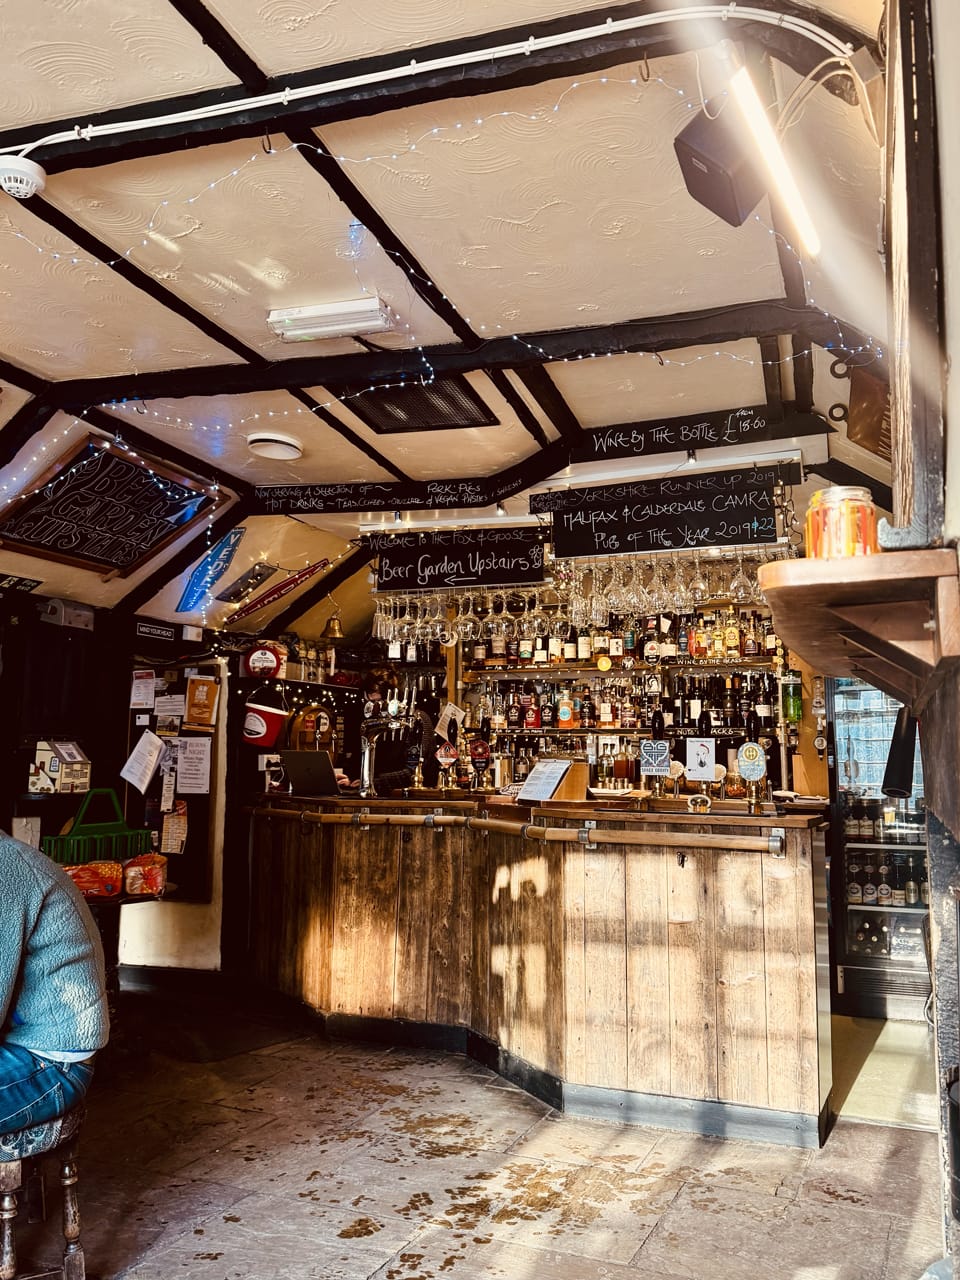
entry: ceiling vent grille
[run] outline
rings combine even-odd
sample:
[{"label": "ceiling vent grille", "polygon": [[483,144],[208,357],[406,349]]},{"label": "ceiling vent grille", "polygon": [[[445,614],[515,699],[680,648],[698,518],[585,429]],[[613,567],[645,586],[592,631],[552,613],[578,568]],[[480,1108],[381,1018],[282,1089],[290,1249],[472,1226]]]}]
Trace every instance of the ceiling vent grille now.
[{"label": "ceiling vent grille", "polygon": [[391,434],[429,430],[458,429],[497,425],[498,420],[465,378],[456,375],[424,384],[412,381],[403,386],[392,386],[372,390],[358,387],[348,389],[340,396],[346,406],[378,434]]}]

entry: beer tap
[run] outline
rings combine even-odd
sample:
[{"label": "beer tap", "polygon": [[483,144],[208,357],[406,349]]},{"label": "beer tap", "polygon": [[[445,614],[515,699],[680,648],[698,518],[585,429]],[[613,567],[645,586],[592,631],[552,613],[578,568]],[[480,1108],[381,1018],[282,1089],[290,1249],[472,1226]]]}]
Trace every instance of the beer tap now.
[{"label": "beer tap", "polygon": [[413,721],[413,711],[406,706],[407,691],[405,686],[402,702],[397,696],[397,691],[393,690],[384,707],[369,701],[364,705],[361,726],[361,773],[359,793],[361,798],[375,797],[374,777],[376,744],[381,737],[388,733],[395,736],[398,732],[405,731]]}]

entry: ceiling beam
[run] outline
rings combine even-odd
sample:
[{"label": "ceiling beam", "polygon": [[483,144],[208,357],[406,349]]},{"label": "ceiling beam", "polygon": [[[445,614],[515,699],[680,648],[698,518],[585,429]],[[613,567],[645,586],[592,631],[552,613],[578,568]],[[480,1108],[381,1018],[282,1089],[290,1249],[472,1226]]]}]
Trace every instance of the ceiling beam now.
[{"label": "ceiling beam", "polygon": [[253,498],[246,494],[209,525],[202,525],[197,533],[179,550],[172,555],[164,557],[160,565],[121,599],[112,611],[115,616],[128,617],[151,600],[172,581],[176,579],[232,529],[254,512]]},{"label": "ceiling beam", "polygon": [[542,365],[535,365],[525,368],[516,370],[516,375],[545,411],[563,439],[570,445],[576,445],[582,434],[582,426],[567,403],[561,392]]},{"label": "ceiling beam", "polygon": [[220,22],[216,20],[207,6],[200,0],[167,0],[168,4],[179,13],[238,80],[248,94],[259,94],[268,91],[269,78]]},{"label": "ceiling beam", "polygon": [[519,421],[541,448],[548,444],[548,439],[534,413],[503,371],[494,369],[486,372],[489,380],[514,411]]},{"label": "ceiling beam", "polygon": [[13,460],[17,454],[50,420],[59,411],[50,405],[42,393],[22,406],[0,430],[0,467],[5,466]]},{"label": "ceiling beam", "polygon": [[359,571],[365,568],[373,557],[367,548],[360,547],[349,553],[326,574],[307,589],[284,609],[270,619],[265,628],[278,635],[290,630],[297,619],[301,617]]},{"label": "ceiling beam", "polygon": [[[582,75],[646,57],[651,59],[683,53],[715,39],[715,28],[709,24],[641,28],[631,31],[610,31],[567,46],[533,48],[510,57],[457,66],[455,58],[482,49],[543,38],[606,23],[611,11],[597,9],[555,19],[428,45],[268,79],[266,93],[312,85],[332,84],[358,76],[371,76],[371,83],[317,94],[307,100],[263,106],[249,106],[231,114],[161,126],[149,123],[166,115],[246,100],[250,95],[245,85],[134,105],[83,117],[83,126],[143,120],[143,129],[101,136],[76,133],[69,140],[41,148],[36,155],[50,174],[73,168],[89,167],[264,134],[304,125],[318,127],[331,122],[429,102],[494,92],[565,76]],[[724,35],[758,43],[802,76],[812,71],[824,54],[813,42],[782,27],[743,20],[731,6],[724,25]],[[0,132],[0,152],[18,149],[59,132],[75,133],[78,121],[72,118]],[[866,39],[862,32],[821,12],[816,14],[816,22],[855,50],[865,46],[876,55],[876,42]],[[376,79],[395,67],[452,58],[455,65],[401,79]],[[751,0],[756,7],[812,19],[809,7],[786,0]],[[675,0],[654,0],[616,7],[616,18],[676,7]],[[844,79],[833,78],[825,88],[834,92],[851,92]],[[229,66],[226,47],[214,49]]]},{"label": "ceiling beam", "polygon": [[421,377],[426,361],[436,377],[479,370],[532,368],[558,360],[573,360],[611,353],[661,352],[696,346],[793,335],[839,353],[861,350],[873,342],[865,334],[811,306],[799,311],[781,298],[764,302],[740,303],[714,309],[589,328],[568,329],[489,339],[471,348],[446,346],[334,356],[294,358],[261,366],[229,365],[65,381],[49,386],[50,403],[75,412],[92,405],[139,399],[174,399],[198,395],[226,395],[321,385],[335,392],[338,388]]}]

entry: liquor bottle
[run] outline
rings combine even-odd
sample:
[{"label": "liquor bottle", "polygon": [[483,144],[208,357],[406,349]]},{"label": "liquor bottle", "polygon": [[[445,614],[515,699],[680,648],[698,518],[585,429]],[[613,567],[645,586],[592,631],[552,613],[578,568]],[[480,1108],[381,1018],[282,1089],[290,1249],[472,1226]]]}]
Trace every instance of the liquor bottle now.
[{"label": "liquor bottle", "polygon": [[503,695],[498,690],[493,696],[491,706],[491,731],[496,734],[503,731],[507,728],[506,705]]},{"label": "liquor bottle", "polygon": [[515,667],[519,662],[519,639],[515,634],[507,638],[506,649],[506,658],[508,667]]},{"label": "liquor bottle", "polygon": [[685,616],[680,619],[678,628],[677,643],[677,656],[682,660],[686,660],[690,655],[690,630]]},{"label": "liquor bottle", "polygon": [[473,642],[472,655],[472,665],[474,669],[483,669],[486,663],[487,651],[486,639],[481,635]]},{"label": "liquor bottle", "polygon": [[499,667],[505,666],[507,661],[507,639],[502,633],[495,633],[490,639],[486,664]]},{"label": "liquor bottle", "polygon": [[690,690],[687,705],[687,717],[686,728],[697,728],[703,707],[702,688],[701,681],[696,677],[690,677]]},{"label": "liquor bottle", "polygon": [[862,901],[865,906],[876,906],[878,899],[878,891],[875,867],[872,860],[872,856],[868,853],[865,859],[863,870],[862,892],[863,896]]},{"label": "liquor bottle", "polygon": [[513,769],[515,782],[524,782],[529,774],[531,766],[531,760],[527,750],[526,741],[518,737],[516,744],[516,752]]},{"label": "liquor bottle", "polygon": [[523,666],[528,666],[532,664],[534,651],[534,637],[521,635],[518,642],[518,665]]},{"label": "liquor bottle", "polygon": [[612,788],[614,776],[614,758],[609,743],[598,756],[596,773],[598,785],[604,788]]},{"label": "liquor bottle", "polygon": [[910,906],[916,906],[919,901],[919,886],[917,880],[914,859],[911,854],[907,859],[906,871],[904,883],[905,905]]},{"label": "liquor bottle", "polygon": [[571,625],[563,644],[562,656],[564,664],[576,664],[578,639],[575,627]]},{"label": "liquor bottle", "polygon": [[617,668],[622,667],[624,654],[624,634],[622,624],[619,619],[612,619],[609,637],[609,655],[613,667]]},{"label": "liquor bottle", "polygon": [[569,730],[574,727],[573,720],[574,704],[571,690],[569,685],[565,685],[558,694],[556,715],[557,727],[564,730]]},{"label": "liquor bottle", "polygon": [[724,622],[724,655],[727,661],[737,661],[741,656],[741,641],[739,620],[731,605],[728,610]]},{"label": "liquor bottle", "polygon": [[763,677],[758,700],[755,705],[755,710],[759,719],[761,731],[769,731],[773,726],[773,704],[770,678]]},{"label": "liquor bottle", "polygon": [[624,741],[621,737],[618,743],[618,748],[614,756],[614,776],[615,780],[626,779],[630,779],[629,766],[629,759]]},{"label": "liquor bottle", "polygon": [[725,630],[722,618],[719,614],[714,614],[709,623],[709,656],[715,661],[723,661],[725,654]]},{"label": "liquor bottle", "polygon": [[592,656],[592,642],[590,632],[588,628],[584,627],[578,632],[577,647],[577,663],[589,663]]},{"label": "liquor bottle", "polygon": [[534,638],[534,649],[532,657],[533,666],[547,666],[549,658],[547,646],[547,640],[545,636],[539,635]]},{"label": "liquor bottle", "polygon": [[561,665],[563,658],[563,640],[558,636],[551,634],[547,643],[547,659],[549,664],[554,666]]},{"label": "liquor bottle", "polygon": [[623,637],[623,659],[622,664],[625,669],[632,669],[636,662],[637,656],[637,635],[633,625],[631,624],[624,630]]},{"label": "liquor bottle", "polygon": [[863,893],[862,874],[860,866],[854,859],[847,863],[847,871],[846,892],[847,902],[851,904],[861,904],[863,900]]},{"label": "liquor bottle", "polygon": [[735,706],[734,702],[732,681],[730,677],[726,677],[724,681],[724,686],[722,700],[721,721],[723,728],[734,728]]},{"label": "liquor bottle", "polygon": [[757,613],[753,612],[746,624],[743,637],[743,656],[752,658],[757,657],[759,650],[759,641],[757,631]]},{"label": "liquor bottle", "polygon": [[596,707],[589,686],[586,686],[581,700],[580,711],[580,727],[587,730],[597,728],[597,716]]},{"label": "liquor bottle", "polygon": [[514,683],[510,689],[506,711],[507,729],[512,730],[517,730],[523,727],[524,710],[517,687]]},{"label": "liquor bottle", "polygon": [[652,740],[663,740],[665,737],[665,724],[664,715],[659,703],[655,704],[650,717],[651,734]]},{"label": "liquor bottle", "polygon": [[541,725],[541,713],[539,697],[534,686],[526,686],[523,699],[524,713],[524,729],[529,730],[539,729]]},{"label": "liquor bottle", "polygon": [[901,859],[894,857],[892,861],[891,880],[891,906],[896,907],[904,906],[906,902],[905,889],[905,869]]},{"label": "liquor bottle", "polygon": [[540,701],[540,721],[542,728],[546,729],[556,727],[557,721],[557,706],[553,689],[548,687],[543,694]]},{"label": "liquor bottle", "polygon": [[892,904],[892,869],[890,864],[891,859],[884,853],[880,858],[877,873],[877,906],[890,908]]},{"label": "liquor bottle", "polygon": [[678,727],[685,727],[687,723],[688,712],[687,691],[687,678],[681,675],[676,679],[674,690],[674,724]]},{"label": "liquor bottle", "polygon": [[767,658],[772,658],[776,655],[779,644],[779,639],[774,629],[772,619],[766,619],[764,627],[764,653]]},{"label": "liquor bottle", "polygon": [[678,648],[677,641],[673,631],[673,618],[668,615],[660,615],[659,654],[660,660],[664,662],[676,662]]},{"label": "liquor bottle", "polygon": [[919,897],[920,904],[929,905],[930,897],[927,863],[925,858],[921,856],[919,875],[918,879]]},{"label": "liquor bottle", "polygon": [[745,730],[746,740],[755,743],[758,741],[760,734],[760,721],[755,706],[751,706],[749,709],[745,718]]},{"label": "liquor bottle", "polygon": [[596,629],[593,634],[591,639],[592,647],[592,656],[594,661],[603,656],[609,656],[610,650],[610,634],[608,629],[601,626]]},{"label": "liquor bottle", "polygon": [[644,635],[643,646],[643,660],[649,664],[656,664],[660,657],[660,644],[657,618],[652,616],[647,619]]}]

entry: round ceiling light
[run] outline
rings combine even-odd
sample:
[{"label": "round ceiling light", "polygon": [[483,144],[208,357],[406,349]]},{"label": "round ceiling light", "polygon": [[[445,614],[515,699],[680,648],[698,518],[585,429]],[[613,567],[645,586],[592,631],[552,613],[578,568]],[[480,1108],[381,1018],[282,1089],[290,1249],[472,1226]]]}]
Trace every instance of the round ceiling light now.
[{"label": "round ceiling light", "polygon": [[247,435],[247,442],[249,450],[258,456],[277,460],[296,460],[302,456],[303,448],[301,443],[296,437],[276,432],[259,432]]},{"label": "round ceiling light", "polygon": [[27,157],[5,154],[0,156],[0,189],[17,199],[27,199],[43,191],[46,179],[46,173],[40,165]]}]

